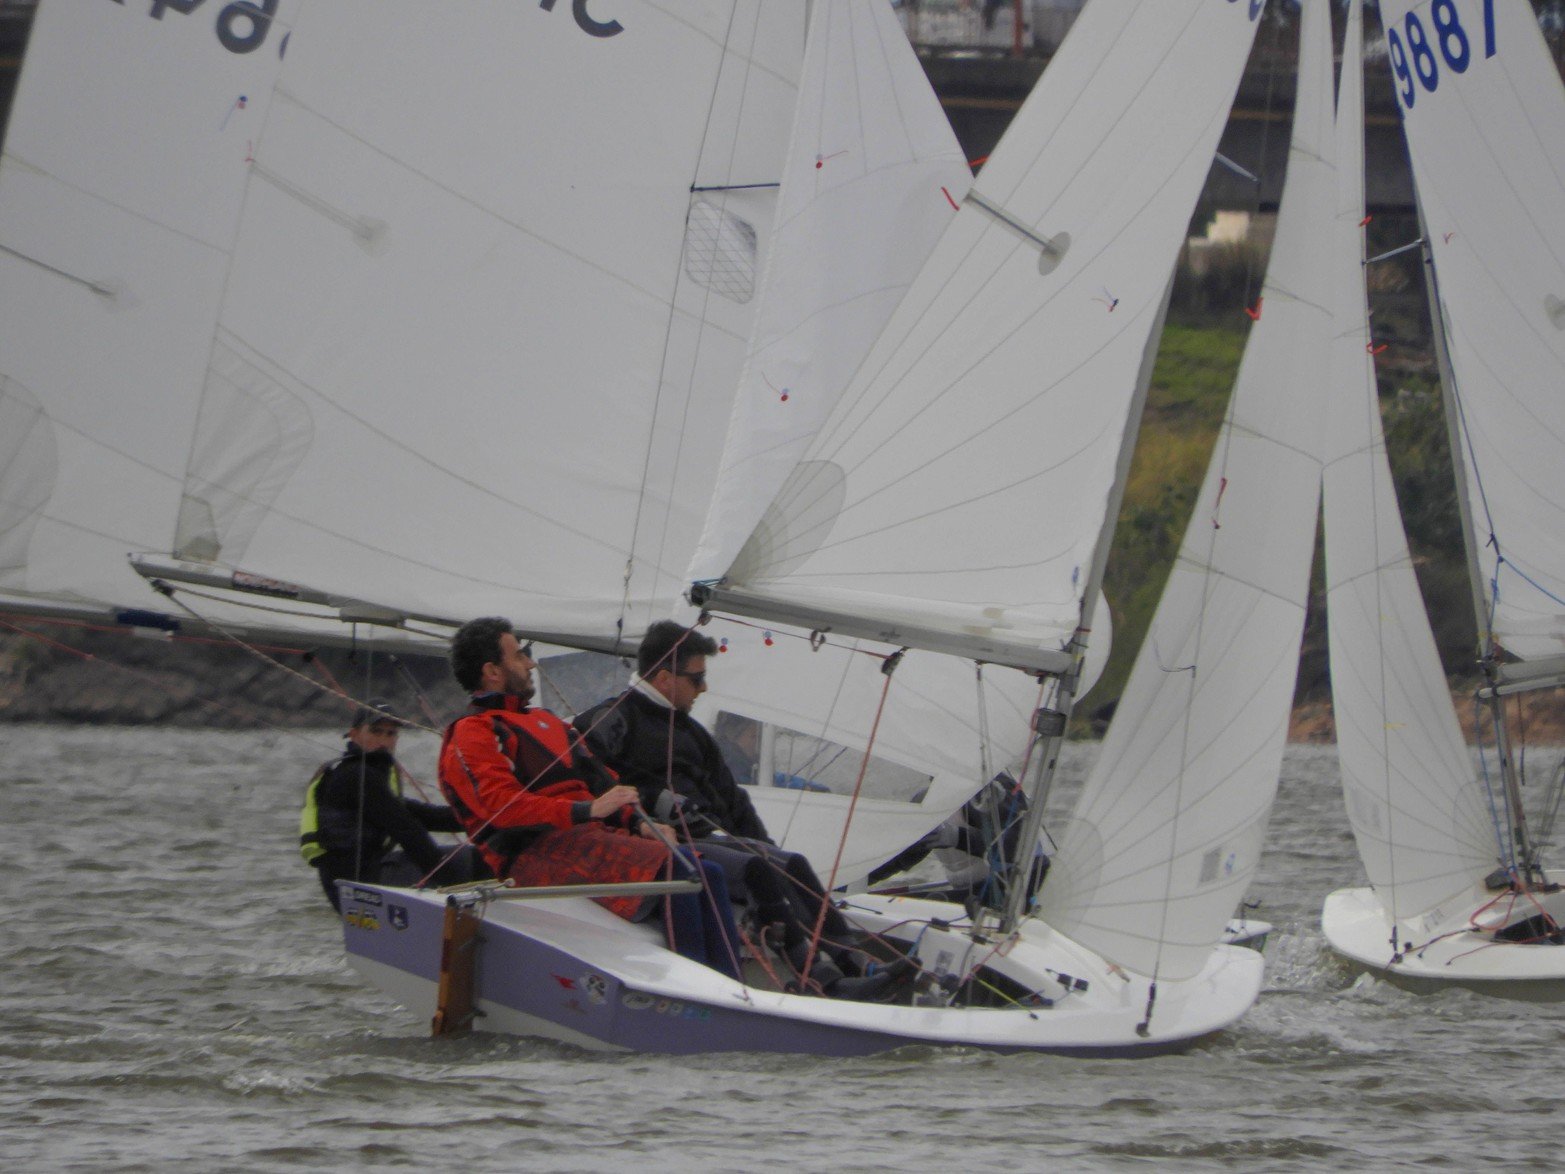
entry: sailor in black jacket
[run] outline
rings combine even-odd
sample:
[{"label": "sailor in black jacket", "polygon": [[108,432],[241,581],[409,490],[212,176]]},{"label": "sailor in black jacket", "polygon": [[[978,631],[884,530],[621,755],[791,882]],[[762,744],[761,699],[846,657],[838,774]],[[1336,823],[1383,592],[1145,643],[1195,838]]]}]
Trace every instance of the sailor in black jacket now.
[{"label": "sailor in black jacket", "polygon": [[[401,775],[392,752],[403,724],[387,703],[374,700],[359,710],[347,735],[348,743],[343,757],[322,767],[310,782],[301,819],[300,854],[318,870],[323,889],[334,908],[339,908],[338,879],[411,884],[435,870],[449,853],[430,836],[430,831],[455,832],[463,830],[451,808],[403,798]],[[441,884],[473,879],[475,857],[466,847],[438,874]]]},{"label": "sailor in black jacket", "polygon": [[803,982],[837,998],[873,999],[894,983],[885,971],[861,976],[867,961],[851,947],[856,936],[833,904],[827,900],[819,950],[808,947],[823,900],[824,887],[805,856],[776,847],[745,791],[734,778],[714,737],[688,711],[705,689],[706,658],[716,652],[715,640],[672,621],[660,621],[650,627],[638,650],[638,673],[627,691],[576,716],[574,725],[623,782],[637,787],[645,809],[679,829],[704,857],[723,867],[731,894],[751,900],[762,923],[781,925],[783,953],[797,970],[814,954],[811,972]]}]

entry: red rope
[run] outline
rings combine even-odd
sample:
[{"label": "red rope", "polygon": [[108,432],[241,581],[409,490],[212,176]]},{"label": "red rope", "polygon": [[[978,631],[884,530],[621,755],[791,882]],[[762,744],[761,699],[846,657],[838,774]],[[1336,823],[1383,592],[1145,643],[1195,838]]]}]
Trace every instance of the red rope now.
[{"label": "red rope", "polygon": [[888,671],[885,676],[882,693],[872,725],[843,825],[843,829],[821,901],[807,952],[803,969],[806,976],[811,971],[820,942],[831,893],[836,888],[836,880],[848,833],[862,788],[889,692],[892,677]]}]

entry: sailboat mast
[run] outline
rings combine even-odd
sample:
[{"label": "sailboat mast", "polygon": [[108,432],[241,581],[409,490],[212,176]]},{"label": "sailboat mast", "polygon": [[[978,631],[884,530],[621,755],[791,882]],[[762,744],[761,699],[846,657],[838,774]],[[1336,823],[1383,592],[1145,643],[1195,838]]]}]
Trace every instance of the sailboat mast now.
[{"label": "sailboat mast", "polygon": [[1054,710],[1040,710],[1035,719],[1034,733],[1039,763],[1033,787],[1028,792],[1029,805],[1012,865],[1013,876],[1000,929],[1009,934],[1026,914],[1031,900],[1030,865],[1043,832],[1044,809],[1057,767],[1058,754],[1075,702],[1076,688],[1087,647],[1108,556],[1116,528],[1173,289],[1174,275],[1171,271],[1145,347],[1117,459],[1114,479],[1081,596],[1081,621],[1071,643],[1073,668],[1061,676]]},{"label": "sailboat mast", "polygon": [[1446,325],[1422,201],[1418,200],[1415,180],[1415,194],[1433,342],[1442,393],[1457,500],[1478,633],[1479,664],[1489,684],[1478,694],[1488,707],[1495,734],[1496,747],[1509,816],[1513,865],[1519,866],[1520,878],[1524,884],[1532,873],[1535,862],[1505,719],[1503,698],[1498,691],[1498,651],[1489,619],[1490,613],[1484,588],[1464,457],[1464,424],[1447,342]]}]

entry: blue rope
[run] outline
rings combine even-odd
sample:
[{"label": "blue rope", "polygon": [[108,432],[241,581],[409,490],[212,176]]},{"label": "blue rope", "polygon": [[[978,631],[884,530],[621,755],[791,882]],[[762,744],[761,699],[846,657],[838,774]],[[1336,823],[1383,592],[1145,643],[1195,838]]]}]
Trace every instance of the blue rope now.
[{"label": "blue rope", "polygon": [[[1496,563],[1494,575],[1491,580],[1491,589],[1493,597],[1493,605],[1497,607],[1499,596],[1499,574],[1501,567],[1509,567],[1512,572],[1537,591],[1555,604],[1565,607],[1565,600],[1548,589],[1528,575],[1515,564],[1506,559],[1500,551],[1496,537],[1491,532],[1490,541],[1496,552]],[[1491,623],[1493,614],[1491,610]]]}]

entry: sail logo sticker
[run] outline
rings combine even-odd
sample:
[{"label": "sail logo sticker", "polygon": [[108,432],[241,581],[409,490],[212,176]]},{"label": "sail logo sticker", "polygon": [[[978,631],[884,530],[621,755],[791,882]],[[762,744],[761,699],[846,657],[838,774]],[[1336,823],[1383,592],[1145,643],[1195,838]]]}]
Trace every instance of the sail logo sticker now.
[{"label": "sail logo sticker", "polygon": [[[588,11],[589,0],[572,0],[571,11],[577,25],[581,30],[589,35],[600,38],[612,37],[624,31],[623,26],[616,20],[600,21],[593,18]],[[556,0],[540,0],[539,7],[546,12],[552,12],[556,5]]]},{"label": "sail logo sticker", "polygon": [[393,928],[399,931],[405,931],[409,925],[409,916],[406,908],[399,905],[387,905],[387,912],[388,918]]},{"label": "sail logo sticker", "polygon": [[[659,998],[644,992],[627,991],[621,995],[620,1003],[628,1010],[637,1012],[652,1009],[658,1014],[676,1018],[699,1021],[710,1020],[712,1013],[710,1008],[673,999]],[[588,997],[594,1002],[599,1002],[603,999],[595,995],[592,990],[588,988]],[[594,974],[588,974],[583,981],[601,978]]]}]

